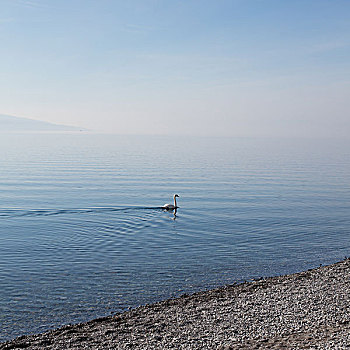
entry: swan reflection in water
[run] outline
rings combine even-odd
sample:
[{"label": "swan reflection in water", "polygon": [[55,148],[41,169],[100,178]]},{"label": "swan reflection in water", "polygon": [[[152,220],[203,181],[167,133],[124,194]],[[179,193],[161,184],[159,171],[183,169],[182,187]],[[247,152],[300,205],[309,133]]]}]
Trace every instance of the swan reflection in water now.
[{"label": "swan reflection in water", "polygon": [[177,209],[174,209],[173,213],[173,217],[172,220],[176,220],[177,216],[176,213],[177,213]]}]

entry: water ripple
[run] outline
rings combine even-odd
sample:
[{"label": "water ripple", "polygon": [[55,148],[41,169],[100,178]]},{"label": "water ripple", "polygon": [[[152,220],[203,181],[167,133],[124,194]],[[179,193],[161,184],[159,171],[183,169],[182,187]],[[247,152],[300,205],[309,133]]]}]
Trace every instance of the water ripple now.
[{"label": "water ripple", "polygon": [[2,217],[6,218],[21,217],[50,216],[69,214],[93,214],[113,212],[123,212],[125,213],[130,211],[157,210],[161,210],[163,207],[125,207],[121,208],[109,207],[93,207],[89,208],[85,208],[63,209],[32,209],[28,210],[18,209],[0,209],[0,218]]}]

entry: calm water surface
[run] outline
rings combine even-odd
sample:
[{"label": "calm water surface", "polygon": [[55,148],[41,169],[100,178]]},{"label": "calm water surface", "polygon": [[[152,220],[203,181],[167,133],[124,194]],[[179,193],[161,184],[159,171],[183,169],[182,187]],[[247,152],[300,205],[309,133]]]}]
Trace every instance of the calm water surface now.
[{"label": "calm water surface", "polygon": [[[350,142],[336,140],[290,140],[145,137],[77,134],[73,135],[2,135],[0,142],[0,341],[20,335],[43,331],[63,324],[79,322],[181,294],[253,278],[294,272],[339,260],[350,254]],[[161,211],[159,207],[170,200],[174,193],[180,194],[178,215]]]}]

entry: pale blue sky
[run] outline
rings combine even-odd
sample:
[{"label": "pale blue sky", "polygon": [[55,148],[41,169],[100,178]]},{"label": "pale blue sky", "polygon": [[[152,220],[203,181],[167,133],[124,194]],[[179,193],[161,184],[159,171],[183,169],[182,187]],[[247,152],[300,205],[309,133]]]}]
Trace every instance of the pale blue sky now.
[{"label": "pale blue sky", "polygon": [[9,114],[51,122],[75,125],[100,131],[133,134],[168,134],[254,136],[346,136],[350,134],[350,1],[324,0],[171,0],[119,1],[115,0],[0,0],[0,114]]}]

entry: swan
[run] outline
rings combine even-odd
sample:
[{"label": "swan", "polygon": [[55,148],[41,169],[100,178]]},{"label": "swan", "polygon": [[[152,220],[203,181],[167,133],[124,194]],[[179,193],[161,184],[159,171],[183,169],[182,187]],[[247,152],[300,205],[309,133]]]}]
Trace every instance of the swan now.
[{"label": "swan", "polygon": [[162,208],[166,210],[173,210],[178,208],[176,200],[177,197],[179,197],[176,193],[173,198],[174,198],[174,204],[165,204]]}]

